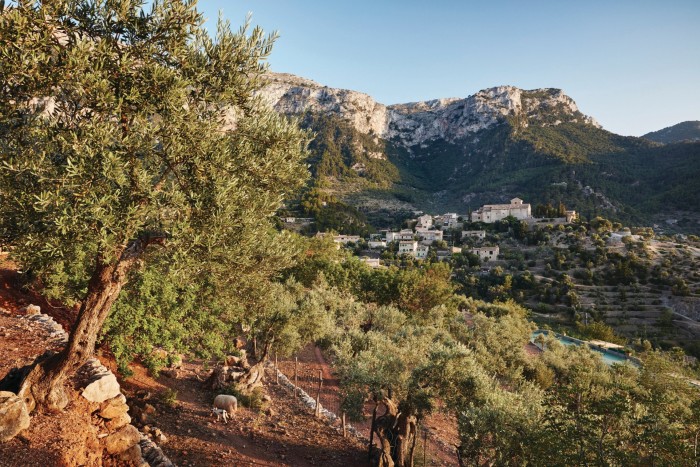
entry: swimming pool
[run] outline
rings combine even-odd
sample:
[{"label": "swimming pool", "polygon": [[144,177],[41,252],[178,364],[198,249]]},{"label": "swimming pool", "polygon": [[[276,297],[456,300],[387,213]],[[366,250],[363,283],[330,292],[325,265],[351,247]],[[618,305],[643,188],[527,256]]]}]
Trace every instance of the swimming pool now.
[{"label": "swimming pool", "polygon": [[552,335],[562,344],[568,346],[576,345],[574,346],[587,345],[592,350],[600,354],[604,362],[609,365],[616,364],[621,364],[628,362],[636,367],[640,367],[640,362],[636,359],[631,358],[620,352],[602,348],[588,342],[546,330],[537,330],[532,333],[530,341],[536,345],[535,340],[539,335]]}]

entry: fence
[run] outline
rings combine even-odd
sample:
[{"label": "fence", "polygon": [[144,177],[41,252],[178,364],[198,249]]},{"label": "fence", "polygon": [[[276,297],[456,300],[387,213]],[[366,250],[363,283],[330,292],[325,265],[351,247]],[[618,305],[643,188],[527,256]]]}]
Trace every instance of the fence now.
[{"label": "fence", "polygon": [[[274,354],[271,362],[272,374],[268,375],[268,379],[287,386],[289,391],[302,401],[316,417],[323,417],[344,436],[355,436],[366,442],[369,450],[369,441],[371,437],[371,419],[374,405],[369,403],[364,406],[362,420],[350,420],[341,407],[342,397],[338,379],[332,372],[318,348],[309,346],[293,357],[280,359]],[[441,440],[433,430],[424,425],[419,427],[414,454],[414,465],[418,467],[457,465],[457,460],[454,449]],[[373,444],[378,445],[378,437],[374,436]]]}]

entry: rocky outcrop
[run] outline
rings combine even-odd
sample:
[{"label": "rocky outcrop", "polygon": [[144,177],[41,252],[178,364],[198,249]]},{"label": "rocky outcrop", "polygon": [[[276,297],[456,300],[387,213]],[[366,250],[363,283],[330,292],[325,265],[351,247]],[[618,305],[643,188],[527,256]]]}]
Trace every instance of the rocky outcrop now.
[{"label": "rocky outcrop", "polygon": [[[92,358],[78,370],[75,381],[80,401],[73,410],[82,410],[93,423],[87,423],[78,439],[80,444],[79,456],[66,461],[66,465],[100,465],[102,452],[118,461],[120,465],[157,466],[174,466],[156,445],[145,438],[131,422],[127,401],[114,374],[100,363],[98,359]],[[23,401],[11,392],[0,392],[0,441],[7,441],[30,424],[27,408]],[[40,308],[31,305],[25,309],[26,316],[22,318],[36,323],[49,333],[50,338],[61,344],[66,344],[69,336],[58,323],[48,316],[40,312]]]},{"label": "rocky outcrop", "polygon": [[360,132],[394,140],[407,148],[433,139],[456,140],[503,122],[508,118],[514,118],[518,125],[556,125],[566,122],[577,122],[600,127],[595,120],[581,113],[573,100],[560,89],[539,89],[527,91],[511,86],[501,86],[487,89],[465,98],[452,98],[386,106],[375,101],[369,96],[360,92],[326,87],[312,81],[286,74],[270,73],[267,87],[259,94],[276,110],[289,115],[297,115],[308,111],[335,115],[349,122]]},{"label": "rocky outcrop", "polygon": [[361,133],[383,136],[387,133],[388,113],[386,106],[379,103],[366,94],[349,90],[330,88],[306,79],[287,74],[270,73],[267,86],[260,94],[274,109],[283,114],[292,115],[300,114],[309,111],[336,115],[351,123]]},{"label": "rocky outcrop", "polygon": [[4,442],[11,439],[22,431],[30,426],[29,414],[25,402],[12,392],[4,391],[0,391],[0,442]]}]

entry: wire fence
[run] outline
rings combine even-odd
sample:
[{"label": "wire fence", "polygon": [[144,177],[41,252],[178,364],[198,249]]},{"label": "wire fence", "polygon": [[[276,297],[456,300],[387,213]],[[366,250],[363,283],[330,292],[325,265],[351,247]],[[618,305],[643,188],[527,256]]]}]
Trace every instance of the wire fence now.
[{"label": "wire fence", "polygon": [[[342,394],[338,378],[332,372],[318,348],[309,346],[290,358],[279,358],[274,354],[270,366],[272,370],[271,380],[284,385],[308,407],[309,411],[319,417],[323,417],[344,436],[355,436],[367,443],[368,457],[370,450],[369,442],[373,437],[373,444],[378,447],[378,438],[371,436],[372,415],[375,405],[370,402],[365,404],[360,419],[351,419],[342,409]],[[457,459],[453,448],[441,441],[435,432],[423,424],[419,429],[414,450],[414,465],[418,467],[457,465]]]}]

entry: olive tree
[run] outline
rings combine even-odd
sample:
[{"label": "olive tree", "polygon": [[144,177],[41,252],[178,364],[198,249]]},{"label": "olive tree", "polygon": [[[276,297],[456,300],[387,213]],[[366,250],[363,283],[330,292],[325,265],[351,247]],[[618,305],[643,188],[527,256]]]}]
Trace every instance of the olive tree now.
[{"label": "olive tree", "polygon": [[170,262],[196,260],[204,273],[223,274],[219,264],[235,274],[255,270],[262,252],[256,239],[288,190],[296,189],[305,177],[306,133],[262,105],[256,93],[264,84],[266,64],[275,37],[245,26],[233,33],[227,23],[220,20],[215,38],[208,35],[193,0],[157,0],[148,8],[143,0],[22,0],[0,12],[0,243],[10,248],[13,259],[52,296],[80,306],[66,349],[35,364],[18,389],[32,409],[36,403],[53,410],[66,406],[64,381],[91,356],[99,332],[130,273],[149,260],[151,251],[168,251]]}]

